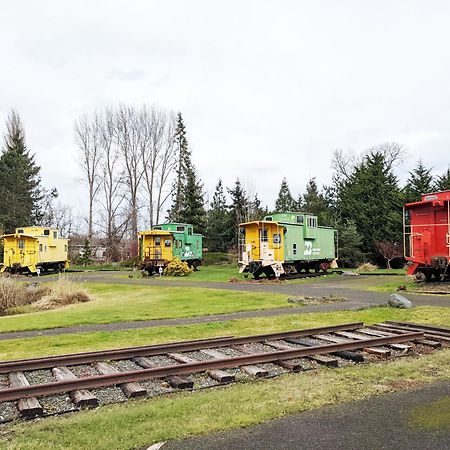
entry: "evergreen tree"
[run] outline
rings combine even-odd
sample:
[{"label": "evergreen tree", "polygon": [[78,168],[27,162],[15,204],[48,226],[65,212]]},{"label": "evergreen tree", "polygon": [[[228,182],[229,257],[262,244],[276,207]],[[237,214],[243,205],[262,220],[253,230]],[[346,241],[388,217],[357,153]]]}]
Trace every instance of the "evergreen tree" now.
[{"label": "evergreen tree", "polygon": [[275,205],[275,212],[281,212],[294,211],[297,205],[291,194],[288,184],[287,179],[283,178]]},{"label": "evergreen tree", "polygon": [[231,189],[227,189],[231,197],[230,214],[233,233],[232,239],[230,243],[232,245],[236,245],[238,241],[239,233],[239,224],[244,222],[247,220],[248,208],[248,199],[246,193],[242,187],[239,177],[235,183],[234,187]]},{"label": "evergreen tree", "polygon": [[318,216],[318,223],[321,225],[331,225],[331,212],[325,196],[319,191],[315,178],[313,176],[308,182],[306,188],[306,192],[303,196],[303,210],[308,213]]},{"label": "evergreen tree", "polygon": [[204,206],[204,201],[203,186],[200,180],[197,179],[196,171],[189,158],[185,162],[185,169],[186,181],[181,190],[181,194],[180,198],[181,202],[180,209],[178,213],[177,222],[192,224],[195,232],[204,234],[206,230],[206,212]]},{"label": "evergreen tree", "polygon": [[361,250],[362,242],[362,238],[357,229],[356,225],[351,219],[339,225],[338,228],[338,255],[340,264],[345,267],[358,267],[364,260],[364,254]]},{"label": "evergreen tree", "polygon": [[416,167],[411,171],[405,187],[404,189],[405,199],[406,202],[413,202],[421,200],[421,195],[429,192],[433,190],[433,178],[430,172],[432,170],[425,168],[421,160],[419,160]]},{"label": "evergreen tree", "polygon": [[225,252],[227,249],[233,235],[231,221],[230,212],[227,206],[222,181],[219,179],[218,183],[217,183],[211,204],[211,208],[208,212],[207,234],[207,238],[206,240],[209,251],[218,252]]},{"label": "evergreen tree", "polygon": [[81,250],[80,255],[78,259],[79,264],[86,266],[92,263],[93,262],[92,255],[92,249],[90,245],[89,239],[85,239],[83,247]]},{"label": "evergreen tree", "polygon": [[437,179],[433,190],[439,191],[444,190],[450,190],[450,166],[443,175],[437,177]]},{"label": "evergreen tree", "polygon": [[339,209],[343,220],[353,220],[362,239],[362,250],[367,253],[377,254],[374,246],[375,242],[385,240],[400,241],[402,237],[402,207],[403,201],[402,194],[398,186],[397,179],[393,173],[391,167],[381,151],[374,150],[369,153],[340,187],[339,194]]},{"label": "evergreen tree", "polygon": [[38,222],[40,215],[40,203],[42,199],[42,192],[40,184],[40,167],[36,165],[34,157],[26,147],[24,131],[20,118],[16,112],[12,111],[7,121],[7,130],[5,135],[4,144],[0,158],[0,190],[2,197],[0,204],[0,226],[6,233],[13,232],[16,227],[31,225]]},{"label": "evergreen tree", "polygon": [[188,169],[191,165],[191,154],[188,147],[188,143],[186,135],[186,130],[181,112],[177,113],[177,123],[174,136],[177,152],[178,164],[176,173],[177,175],[173,187],[173,193],[172,206],[169,212],[169,220],[176,222],[181,222],[180,217],[181,211],[183,207],[183,191],[186,187],[188,175]]},{"label": "evergreen tree", "polygon": [[261,220],[264,216],[268,215],[268,212],[267,207],[263,208],[257,194],[256,193],[252,201],[249,201],[248,210],[248,221],[250,221]]}]

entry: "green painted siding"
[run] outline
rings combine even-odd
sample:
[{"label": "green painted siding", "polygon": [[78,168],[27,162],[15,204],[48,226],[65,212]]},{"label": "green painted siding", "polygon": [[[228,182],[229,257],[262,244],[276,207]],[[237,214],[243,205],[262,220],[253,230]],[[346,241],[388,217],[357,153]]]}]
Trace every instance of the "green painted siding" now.
[{"label": "green painted siding", "polygon": [[194,233],[192,225],[188,224],[174,223],[168,223],[166,224],[159,224],[152,227],[153,230],[163,230],[171,232],[174,240],[173,245],[173,255],[184,261],[195,260],[202,260],[202,234]]}]

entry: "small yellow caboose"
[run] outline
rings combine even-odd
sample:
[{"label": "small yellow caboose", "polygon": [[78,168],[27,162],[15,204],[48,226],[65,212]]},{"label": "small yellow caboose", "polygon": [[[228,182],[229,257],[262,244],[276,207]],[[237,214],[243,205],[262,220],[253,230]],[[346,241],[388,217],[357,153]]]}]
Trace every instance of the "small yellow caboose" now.
[{"label": "small yellow caboose", "polygon": [[33,274],[42,272],[55,271],[60,271],[68,267],[68,239],[59,237],[59,231],[55,229],[46,227],[24,227],[16,229],[14,234],[6,234],[1,237],[4,244],[4,251],[3,264],[0,264],[0,273],[6,272],[15,273],[29,273]]}]

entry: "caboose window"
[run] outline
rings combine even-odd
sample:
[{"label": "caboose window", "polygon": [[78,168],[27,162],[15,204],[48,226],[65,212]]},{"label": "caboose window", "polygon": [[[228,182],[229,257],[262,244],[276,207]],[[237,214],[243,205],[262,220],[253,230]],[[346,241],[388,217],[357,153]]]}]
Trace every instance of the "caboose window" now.
[{"label": "caboose window", "polygon": [[162,230],[162,227],[160,226],[154,226],[153,229],[156,230]]},{"label": "caboose window", "polygon": [[263,242],[268,242],[268,230],[266,229],[260,229],[259,231],[260,241]]},{"label": "caboose window", "polygon": [[171,241],[169,240],[165,240],[165,244],[164,242],[165,247],[170,247],[171,245]]},{"label": "caboose window", "polygon": [[57,231],[53,231],[53,237],[55,240],[58,236],[58,235]]},{"label": "caboose window", "polygon": [[45,236],[49,236],[50,234],[50,230],[48,229],[44,229],[44,234]]},{"label": "caboose window", "polygon": [[161,244],[161,239],[158,235],[156,238],[155,236],[154,242],[156,246],[160,246]]},{"label": "caboose window", "polygon": [[297,244],[295,243],[293,243],[292,247],[293,251],[293,255],[296,255],[297,253]]},{"label": "caboose window", "polygon": [[304,216],[302,215],[298,215],[296,218],[297,223],[302,224],[304,223]]},{"label": "caboose window", "polygon": [[24,233],[23,229],[18,229],[17,232],[19,234],[23,234]]},{"label": "caboose window", "polygon": [[191,236],[192,236],[193,231],[191,226],[190,228],[189,226],[188,231],[188,235]]},{"label": "caboose window", "polygon": [[176,240],[175,243],[176,241],[176,248],[181,248],[182,246],[182,244],[180,240]]},{"label": "caboose window", "polygon": [[19,239],[18,242],[18,246],[20,250],[23,250],[25,246],[25,242],[24,239]]},{"label": "caboose window", "polygon": [[39,244],[39,251],[42,252],[43,250],[43,245],[41,244]]},{"label": "caboose window", "polygon": [[183,226],[177,226],[176,229],[176,231],[180,232],[184,232],[185,231],[185,227]]}]

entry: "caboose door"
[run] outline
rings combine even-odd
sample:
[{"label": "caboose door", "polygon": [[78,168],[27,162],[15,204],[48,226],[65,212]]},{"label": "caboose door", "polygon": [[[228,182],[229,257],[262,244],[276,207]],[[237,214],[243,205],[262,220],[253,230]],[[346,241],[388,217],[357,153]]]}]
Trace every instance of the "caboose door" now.
[{"label": "caboose door", "polygon": [[269,248],[268,243],[268,229],[263,227],[259,229],[259,234],[260,260],[264,260],[268,258],[268,252]]}]

